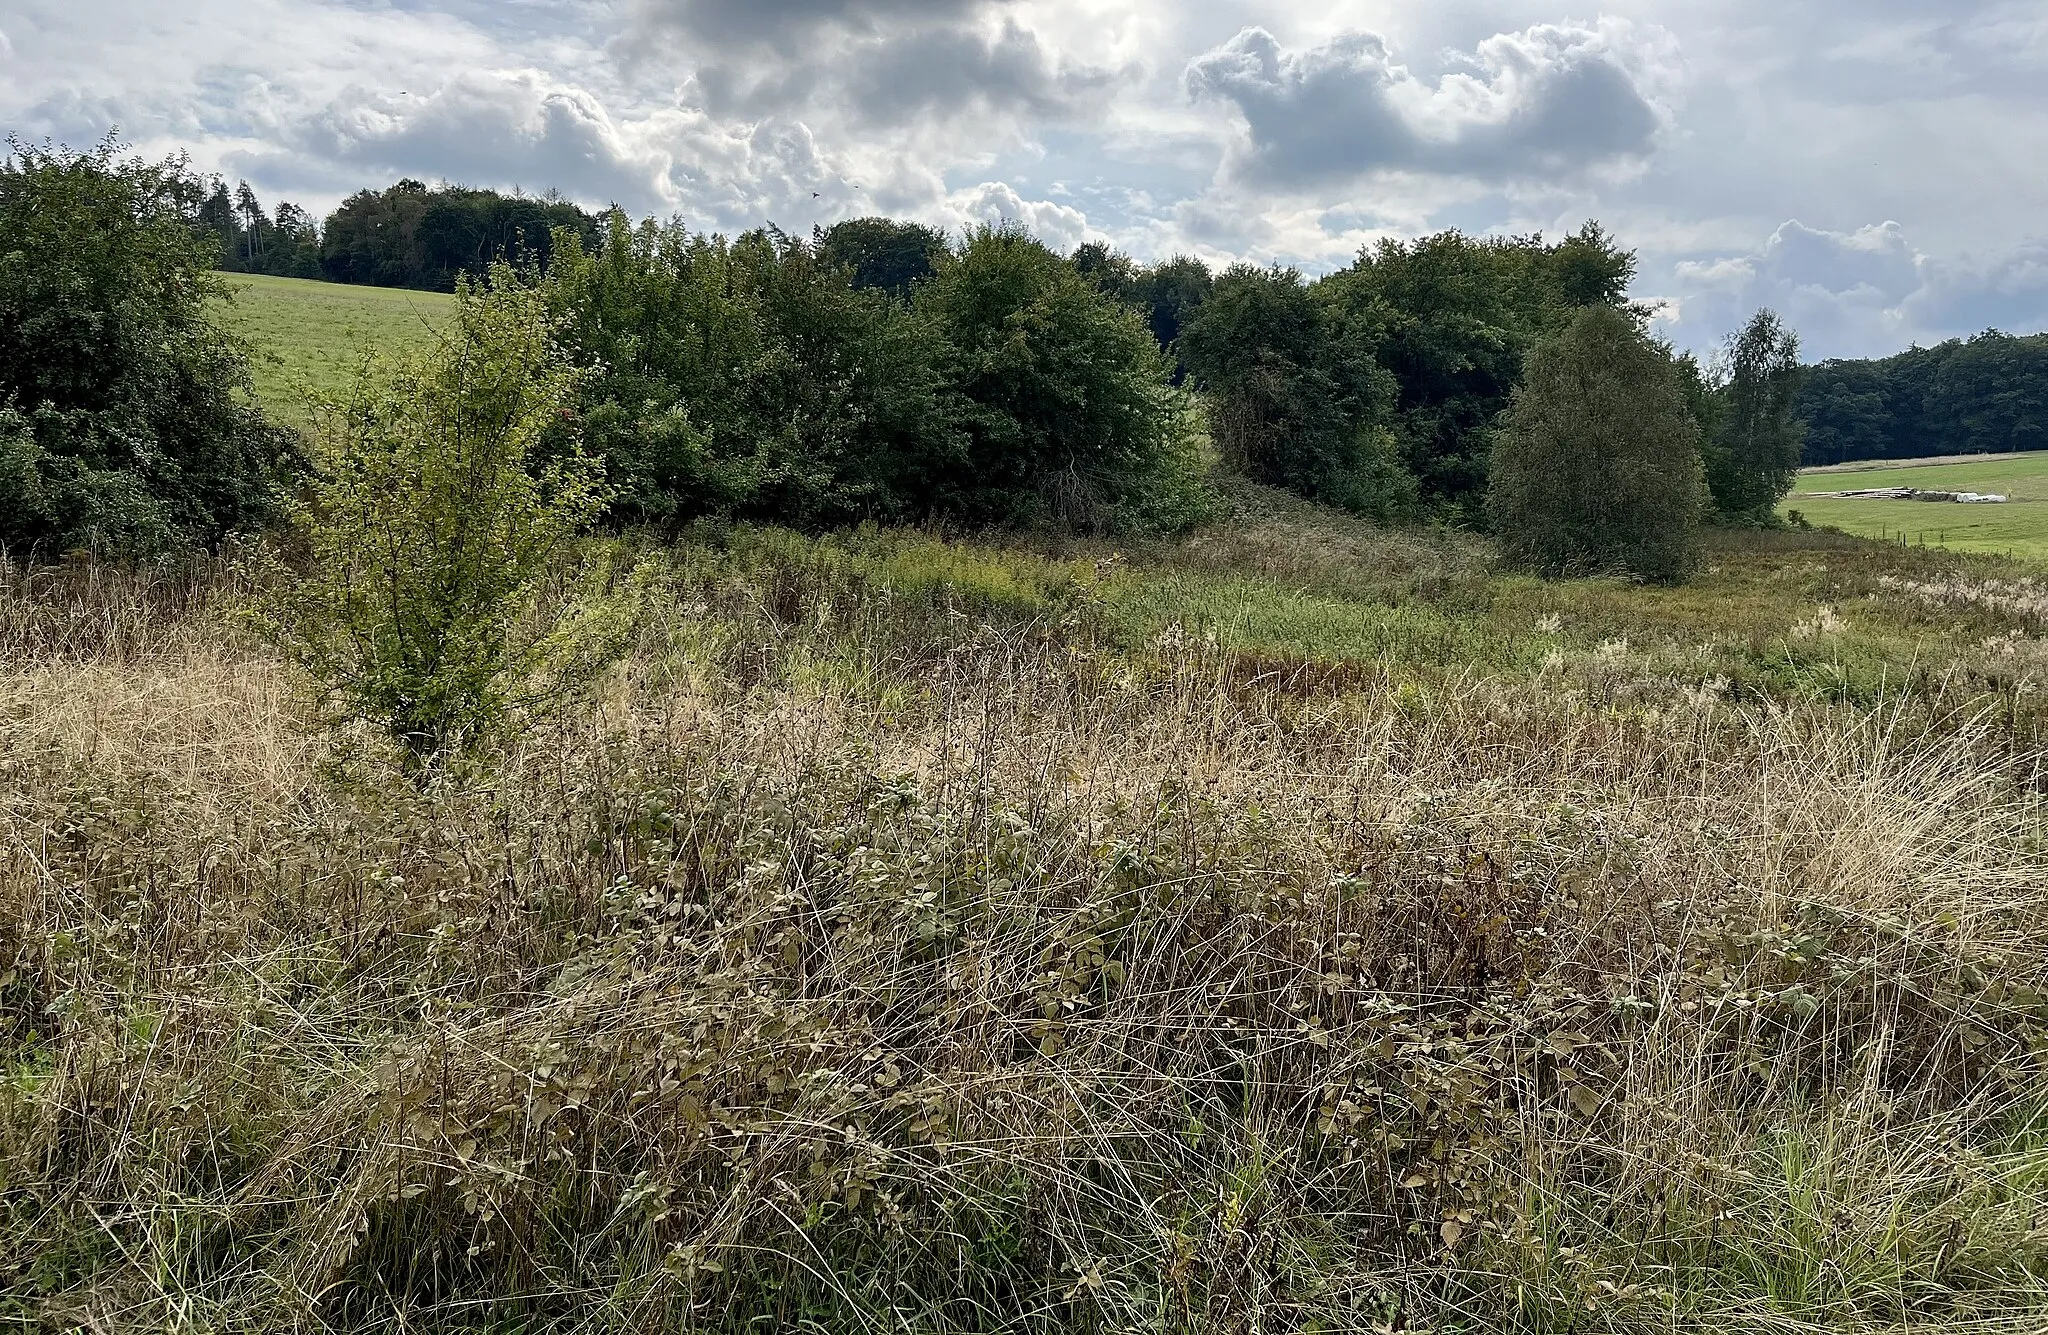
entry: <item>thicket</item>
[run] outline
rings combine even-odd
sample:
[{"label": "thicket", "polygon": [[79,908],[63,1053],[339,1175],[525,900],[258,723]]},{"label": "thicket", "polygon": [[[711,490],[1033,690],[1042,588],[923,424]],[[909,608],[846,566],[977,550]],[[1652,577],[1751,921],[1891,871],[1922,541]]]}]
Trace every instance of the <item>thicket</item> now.
[{"label": "thicket", "polygon": [[1487,509],[1504,555],[1511,561],[1549,576],[1623,574],[1670,584],[1687,578],[1699,563],[1699,523],[1708,498],[1701,462],[1700,431],[1667,350],[1652,340],[1629,314],[1609,306],[1588,307],[1563,332],[1536,347],[1494,435]]},{"label": "thicket", "polygon": [[936,255],[930,275],[896,281],[891,270],[854,284],[842,264],[849,235],[806,241],[766,229],[729,240],[614,216],[595,249],[564,232],[541,283],[570,348],[594,372],[580,411],[587,439],[611,470],[620,518],[664,522],[706,514],[765,517],[800,526],[942,516],[977,524],[1052,522],[1110,530],[1185,522],[1200,510],[1204,487],[1185,400],[1170,385],[1167,363],[1137,314],[1101,293],[1060,257],[1016,230],[984,228]]},{"label": "thicket", "polygon": [[941,508],[997,522],[1049,515],[1069,525],[1097,529],[1178,527],[1199,516],[1204,503],[1206,461],[1196,452],[1190,403],[1170,385],[1170,366],[1137,311],[1106,296],[1067,262],[1019,229],[986,226],[971,232],[917,296],[913,310],[932,319],[944,345],[951,384],[965,403],[966,469],[940,497]]},{"label": "thicket", "polygon": [[1798,413],[1805,423],[1804,462],[1813,465],[1859,460],[2048,449],[2048,333],[2021,337],[1990,331],[1967,340],[1953,340],[1879,360],[1831,360],[1809,369],[1798,396]]},{"label": "thicket", "polygon": [[1176,255],[1151,266],[1142,266],[1103,243],[1093,242],[1078,246],[1072,257],[1075,266],[1092,282],[1118,300],[1141,311],[1160,347],[1176,358],[1175,379],[1178,384],[1185,378],[1188,369],[1177,342],[1183,329],[1214,288],[1214,276],[1206,264],[1191,255]]},{"label": "thicket", "polygon": [[1350,331],[1330,305],[1319,301],[1297,271],[1237,265],[1222,274],[1180,334],[1180,354],[1204,390],[1211,435],[1223,466],[1252,478],[1362,514],[1388,520],[1412,512],[1418,499],[1418,485],[1396,457],[1390,424],[1399,387],[1373,357],[1373,348],[1346,337]]},{"label": "thicket", "polygon": [[218,324],[211,305],[227,294],[210,272],[218,256],[188,228],[182,205],[190,186],[181,162],[125,158],[112,138],[85,153],[9,141],[10,154],[0,165],[0,545],[17,557],[48,559],[76,549],[143,556],[183,545],[215,542],[231,530],[259,525],[274,515],[281,475],[296,456],[295,436],[268,423],[249,397],[248,349]]},{"label": "thicket", "polygon": [[1198,383],[1209,389],[1213,430],[1257,471],[1303,492],[1371,513],[1398,512],[1411,494],[1436,516],[1481,523],[1491,427],[1520,378],[1528,351],[1586,307],[1622,303],[1635,269],[1635,258],[1592,223],[1556,244],[1535,236],[1479,239],[1451,231],[1408,243],[1387,241],[1363,253],[1353,265],[1307,285],[1286,273],[1234,268],[1185,319],[1177,346]]}]

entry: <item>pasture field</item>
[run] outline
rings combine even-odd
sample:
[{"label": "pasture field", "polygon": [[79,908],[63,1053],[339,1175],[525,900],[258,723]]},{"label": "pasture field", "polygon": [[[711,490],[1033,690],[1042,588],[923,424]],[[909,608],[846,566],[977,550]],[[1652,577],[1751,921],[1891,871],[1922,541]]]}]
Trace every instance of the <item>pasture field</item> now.
[{"label": "pasture field", "polygon": [[253,367],[257,396],[284,420],[303,423],[305,394],[332,394],[346,385],[365,351],[395,350],[430,338],[435,327],[452,311],[453,298],[446,294],[257,275],[224,274],[236,297],[227,310],[227,323],[251,341],[256,350]]},{"label": "pasture field", "polygon": [[[2048,452],[2029,452],[1966,462],[1802,472],[1793,492],[1781,505],[1781,513],[1799,510],[1810,522],[1866,537],[1918,545],[2036,559],[2048,558]],[[1822,499],[1807,493],[1882,487],[1903,487],[2005,494],[2010,498],[2006,504],[1974,506],[1932,502]]]}]

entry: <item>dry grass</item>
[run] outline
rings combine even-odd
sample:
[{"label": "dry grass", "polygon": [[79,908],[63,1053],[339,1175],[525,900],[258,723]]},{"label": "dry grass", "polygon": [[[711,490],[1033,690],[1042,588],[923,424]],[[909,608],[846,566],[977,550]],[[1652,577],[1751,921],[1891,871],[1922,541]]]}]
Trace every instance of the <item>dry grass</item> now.
[{"label": "dry grass", "polygon": [[2048,1322],[2048,920],[2038,762],[2000,709],[1918,695],[1873,709],[1796,696],[1734,704],[1625,658],[1530,673],[1285,673],[1199,633],[1136,642],[1097,623],[1128,571],[913,549],[869,558],[793,546],[732,560],[682,552],[599,709],[536,729],[513,755],[420,792],[361,737],[340,749],[306,737],[281,671],[230,633],[215,572],[179,593],[84,570],[0,598],[0,1317],[93,1329],[1490,1330],[2035,1332]]}]

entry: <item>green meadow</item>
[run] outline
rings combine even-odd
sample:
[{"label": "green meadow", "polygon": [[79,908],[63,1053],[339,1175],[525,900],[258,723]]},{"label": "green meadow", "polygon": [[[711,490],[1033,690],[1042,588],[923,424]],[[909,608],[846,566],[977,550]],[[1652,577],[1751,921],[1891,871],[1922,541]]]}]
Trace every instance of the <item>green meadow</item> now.
[{"label": "green meadow", "polygon": [[[2048,557],[2048,452],[2031,452],[1978,461],[1842,471],[1804,471],[1780,509],[1786,513],[1797,510],[1815,525],[1838,528],[1851,534],[1907,544],[2027,558]],[[1906,487],[2002,494],[2010,499],[2003,505],[1974,505],[1932,502],[1816,498],[1811,493],[1882,487]]]},{"label": "green meadow", "polygon": [[426,341],[452,309],[453,297],[447,294],[245,274],[223,274],[235,296],[227,311],[227,321],[256,347],[253,368],[258,397],[287,420],[303,421],[306,396],[330,394],[345,386],[362,356],[374,351],[389,352]]}]

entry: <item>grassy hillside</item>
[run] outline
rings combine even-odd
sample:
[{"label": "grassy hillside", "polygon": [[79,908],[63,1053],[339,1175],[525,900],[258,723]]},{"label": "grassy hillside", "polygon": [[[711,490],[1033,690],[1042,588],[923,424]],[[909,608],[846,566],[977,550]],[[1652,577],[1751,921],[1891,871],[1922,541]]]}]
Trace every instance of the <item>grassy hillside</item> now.
[{"label": "grassy hillside", "polygon": [[[1898,541],[1902,533],[1908,543],[2034,558],[2048,557],[2048,453],[2021,453],[1985,460],[1912,467],[1877,468],[1868,470],[1804,472],[1781,510],[1799,509],[1811,521],[1863,536]],[[1817,499],[1806,493],[1903,486],[1927,490],[1973,491],[2008,495],[2008,504],[1980,506],[1913,502]]]},{"label": "grassy hillside", "polygon": [[290,672],[247,638],[236,610],[261,572],[229,562],[180,572],[61,567],[0,587],[0,1318],[48,1328],[843,1331],[2036,1332],[2048,1324],[2048,834],[2038,788],[2048,606],[2020,568],[1812,534],[1719,538],[1704,579],[1682,591],[1498,577],[1469,539],[1377,529],[1249,490],[1236,519],[1179,541],[1127,546],[970,543],[881,530],[814,539],[740,526],[624,549],[640,598],[634,651],[580,707],[533,723],[513,751],[417,789],[372,736],[322,737]]},{"label": "grassy hillside", "polygon": [[430,338],[435,327],[453,309],[451,295],[255,275],[226,274],[236,298],[227,309],[228,323],[249,338],[258,350],[254,368],[258,397],[287,420],[303,421],[302,399],[307,392],[333,393],[346,384],[366,350],[393,350]]}]

